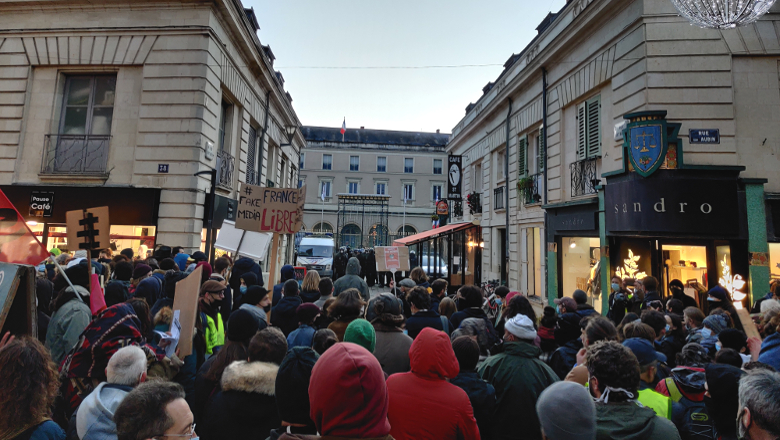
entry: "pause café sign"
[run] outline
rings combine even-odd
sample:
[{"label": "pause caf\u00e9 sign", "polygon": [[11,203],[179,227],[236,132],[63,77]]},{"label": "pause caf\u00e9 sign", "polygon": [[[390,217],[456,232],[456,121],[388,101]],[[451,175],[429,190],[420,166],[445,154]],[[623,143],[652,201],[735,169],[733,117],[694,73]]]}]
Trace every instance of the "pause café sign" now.
[{"label": "pause caf\u00e9 sign", "polygon": [[261,187],[242,183],[239,194],[238,207],[236,218],[236,227],[247,231],[266,232],[281,234],[290,234],[298,232],[302,226],[303,207],[305,196],[305,186],[299,189]]}]

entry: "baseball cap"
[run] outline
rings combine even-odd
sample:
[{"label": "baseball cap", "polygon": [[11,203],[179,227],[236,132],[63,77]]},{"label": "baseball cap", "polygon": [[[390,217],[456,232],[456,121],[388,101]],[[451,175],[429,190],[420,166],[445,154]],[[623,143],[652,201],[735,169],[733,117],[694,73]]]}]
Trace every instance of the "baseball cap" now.
[{"label": "baseball cap", "polygon": [[664,362],[666,361],[665,356],[661,356],[656,351],[651,342],[642,338],[630,338],[625,340],[622,345],[630,349],[637,359],[641,367],[642,366],[648,365],[655,361]]}]

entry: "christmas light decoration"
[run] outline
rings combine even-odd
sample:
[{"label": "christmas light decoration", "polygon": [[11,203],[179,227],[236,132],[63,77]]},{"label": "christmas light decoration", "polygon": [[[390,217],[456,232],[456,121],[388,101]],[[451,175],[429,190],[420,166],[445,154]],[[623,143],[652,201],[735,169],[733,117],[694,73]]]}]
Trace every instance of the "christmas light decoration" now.
[{"label": "christmas light decoration", "polygon": [[624,260],[624,267],[619,267],[614,274],[622,279],[628,278],[641,280],[648,275],[644,272],[638,272],[638,261],[642,258],[638,255],[634,255],[631,249],[628,249],[628,258]]},{"label": "christmas light decoration", "polygon": [[750,24],[758,20],[762,15],[766,14],[775,2],[775,0],[671,0],[672,4],[676,7],[680,14],[694,24],[702,28],[729,29]]}]

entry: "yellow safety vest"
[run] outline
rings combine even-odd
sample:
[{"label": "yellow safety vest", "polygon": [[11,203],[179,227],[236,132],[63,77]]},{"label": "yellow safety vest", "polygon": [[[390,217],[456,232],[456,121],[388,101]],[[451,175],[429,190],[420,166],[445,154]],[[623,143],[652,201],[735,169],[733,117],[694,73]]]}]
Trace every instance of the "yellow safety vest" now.
[{"label": "yellow safety vest", "polygon": [[658,416],[671,420],[672,410],[672,402],[670,398],[648,388],[638,392],[638,401],[646,407],[653,409]]}]

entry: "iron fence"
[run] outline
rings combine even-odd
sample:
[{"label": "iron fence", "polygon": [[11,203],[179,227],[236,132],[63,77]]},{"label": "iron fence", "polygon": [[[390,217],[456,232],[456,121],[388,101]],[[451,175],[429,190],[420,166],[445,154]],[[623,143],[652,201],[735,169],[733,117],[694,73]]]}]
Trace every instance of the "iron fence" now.
[{"label": "iron fence", "polygon": [[524,205],[529,205],[541,203],[542,200],[541,193],[543,174],[539,173],[532,175],[525,179],[522,179],[521,184],[522,199]]},{"label": "iron fence", "polygon": [[41,174],[106,174],[111,135],[77,135],[51,134],[45,136],[45,142],[41,170]]},{"label": "iron fence", "polygon": [[597,159],[587,159],[575,162],[570,164],[571,188],[571,192],[572,196],[579,196],[593,194],[597,194],[596,185],[598,184]]}]

